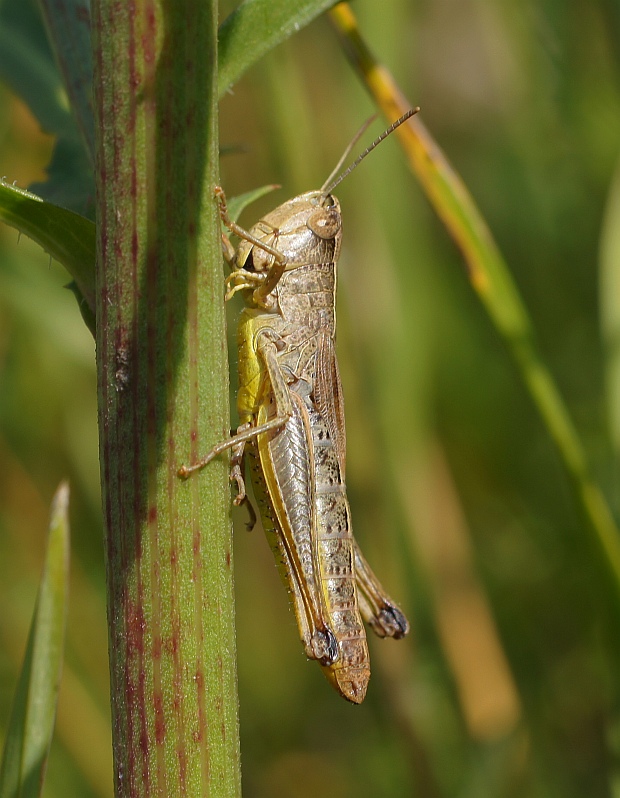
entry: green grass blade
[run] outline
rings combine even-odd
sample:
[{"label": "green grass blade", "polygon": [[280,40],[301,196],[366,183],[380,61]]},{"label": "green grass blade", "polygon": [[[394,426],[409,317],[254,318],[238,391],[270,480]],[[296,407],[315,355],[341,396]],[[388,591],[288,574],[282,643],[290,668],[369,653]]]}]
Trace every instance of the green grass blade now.
[{"label": "green grass blade", "polygon": [[617,486],[620,473],[620,164],[616,170],[609,193],[601,240],[600,261],[601,274],[600,279],[601,323],[605,354],[605,362],[608,420],[614,465],[614,484],[616,488],[615,503],[616,509],[620,508],[620,490]]},{"label": "green grass blade", "polygon": [[55,259],[62,263],[73,278],[80,293],[90,310],[95,311],[95,227],[94,223],[76,213],[54,205],[23,189],[0,181],[0,219],[36,242]]},{"label": "green grass blade", "polygon": [[41,794],[46,763],[54,726],[63,655],[68,588],[69,536],[68,512],[69,490],[67,483],[61,483],[53,500],[46,557],[22,670],[14,699],[0,771],[0,798],[34,798]]},{"label": "green grass blade", "polygon": [[246,70],[277,45],[288,38],[333,5],[335,0],[245,0],[221,25],[219,31],[219,92],[221,96],[236,82]]}]

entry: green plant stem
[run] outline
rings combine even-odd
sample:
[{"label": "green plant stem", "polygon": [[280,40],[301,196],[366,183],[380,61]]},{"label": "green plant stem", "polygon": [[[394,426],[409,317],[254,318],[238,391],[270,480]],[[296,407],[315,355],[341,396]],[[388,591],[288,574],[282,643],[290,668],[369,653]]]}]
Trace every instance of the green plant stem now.
[{"label": "green plant stem", "polygon": [[[397,133],[413,172],[417,175],[433,207],[464,256],[469,281],[515,360],[520,375],[558,451],[570,479],[576,503],[582,513],[588,528],[597,539],[613,574],[616,585],[620,590],[620,533],[604,496],[590,475],[582,445],[551,374],[537,352],[532,325],[515,283],[486,223],[466,187],[430,134],[416,116],[400,127]],[[341,3],[328,13],[346,52],[369,91],[390,122],[394,121],[411,107],[387,69],[376,60],[361,36],[355,17],[347,3]]]},{"label": "green plant stem", "polygon": [[94,102],[96,118],[97,240],[97,347],[101,473],[106,540],[115,787],[117,796],[236,796],[240,792],[230,508],[226,458],[217,459],[200,477],[181,483],[176,472],[183,463],[191,462],[228,434],[228,389],[219,222],[212,190],[218,179],[217,94],[217,2],[165,2],[97,0],[93,4]]}]

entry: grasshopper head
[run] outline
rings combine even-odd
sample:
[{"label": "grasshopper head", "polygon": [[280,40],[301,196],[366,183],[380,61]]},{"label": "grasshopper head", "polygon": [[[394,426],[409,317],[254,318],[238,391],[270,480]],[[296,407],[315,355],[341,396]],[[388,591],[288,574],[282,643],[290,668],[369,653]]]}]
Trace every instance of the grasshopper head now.
[{"label": "grasshopper head", "polygon": [[[266,245],[279,251],[285,257],[287,271],[303,265],[332,262],[339,256],[342,233],[340,204],[335,196],[321,191],[311,191],[290,199],[263,217],[249,232]],[[237,251],[237,267],[259,272],[268,270],[275,260],[273,255],[252,242],[242,241]]]},{"label": "grasshopper head", "polygon": [[340,205],[336,197],[331,193],[336,186],[355,169],[370,152],[398,127],[421,109],[417,107],[408,111],[379,136],[342,174],[332,180],[355,143],[372,120],[368,120],[353,139],[330,176],[319,190],[304,193],[282,204],[258,222],[250,231],[255,238],[273,251],[262,249],[258,243],[243,240],[237,249],[236,267],[248,271],[264,272],[275,263],[274,249],[281,253],[280,264],[284,261],[286,270],[294,269],[304,265],[334,263],[339,255],[342,234]]}]

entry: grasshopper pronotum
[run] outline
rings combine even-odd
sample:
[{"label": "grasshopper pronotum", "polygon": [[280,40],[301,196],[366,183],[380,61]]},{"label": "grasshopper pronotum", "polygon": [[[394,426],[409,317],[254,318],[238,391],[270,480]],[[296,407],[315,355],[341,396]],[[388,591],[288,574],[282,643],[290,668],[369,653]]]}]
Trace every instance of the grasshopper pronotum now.
[{"label": "grasshopper pronotum", "polygon": [[[307,657],[317,660],[334,688],[349,701],[362,703],[370,675],[368,648],[361,616],[380,637],[402,638],[410,630],[406,617],[387,595],[365,560],[353,536],[345,484],[346,447],[343,396],[335,350],[335,311],[336,267],[342,240],[340,204],[331,191],[374,147],[416,111],[416,107],[392,125],[333,183],[330,176],[321,190],[308,192],[285,202],[246,231],[229,218],[223,189],[215,188],[223,224],[241,239],[236,251],[223,235],[224,254],[232,269],[227,281],[227,300],[238,291],[245,291],[247,306],[241,316],[238,330],[239,364],[238,409],[241,423],[235,435],[214,447],[201,461],[178,470],[184,479],[230,447],[233,451],[231,477],[238,485],[236,505],[246,501],[243,468],[244,446],[250,444],[254,490],[266,531],[291,595],[299,630]],[[338,170],[356,137],[334,171]]]}]

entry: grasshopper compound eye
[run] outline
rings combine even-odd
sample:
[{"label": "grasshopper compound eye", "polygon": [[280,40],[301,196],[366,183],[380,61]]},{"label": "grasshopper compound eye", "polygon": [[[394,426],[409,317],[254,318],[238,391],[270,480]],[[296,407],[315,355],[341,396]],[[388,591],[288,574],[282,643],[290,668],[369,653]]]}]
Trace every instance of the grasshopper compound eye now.
[{"label": "grasshopper compound eye", "polygon": [[336,209],[320,208],[311,215],[306,222],[307,227],[321,239],[333,239],[341,227],[341,215]]}]

